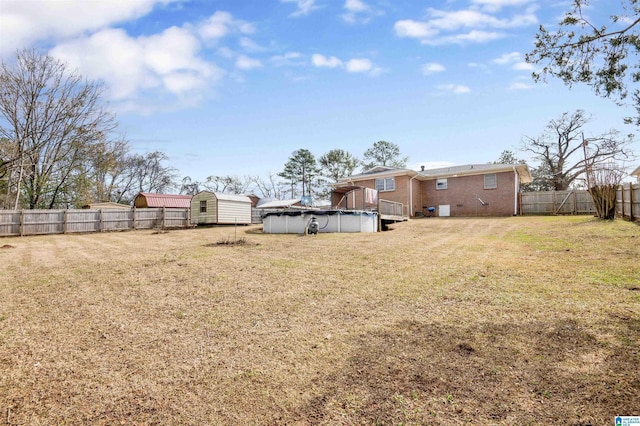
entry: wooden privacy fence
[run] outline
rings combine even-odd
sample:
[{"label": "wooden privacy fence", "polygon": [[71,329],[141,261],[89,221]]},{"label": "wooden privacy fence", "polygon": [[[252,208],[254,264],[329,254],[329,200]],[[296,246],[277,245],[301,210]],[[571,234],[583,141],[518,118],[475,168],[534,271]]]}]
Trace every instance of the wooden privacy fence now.
[{"label": "wooden privacy fence", "polygon": [[0,236],[18,236],[52,234],[116,231],[136,229],[173,228],[185,228],[190,226],[190,209],[168,208],[151,208],[139,209],[133,209],[71,210],[31,210],[9,211],[0,210]]},{"label": "wooden privacy fence", "polygon": [[526,192],[520,193],[521,201],[521,214],[526,215],[557,215],[596,214],[596,209],[591,196],[587,191],[582,191],[574,190],[572,191],[552,191]]},{"label": "wooden privacy fence", "polygon": [[[578,215],[582,214],[589,215],[596,214],[596,209],[590,194],[586,191],[572,190],[574,191],[560,191],[526,192],[520,193],[521,207],[521,215],[556,215],[573,214]],[[631,220],[638,220],[640,217],[640,184],[629,184],[620,185],[617,192],[616,207],[616,214],[620,217]]]},{"label": "wooden privacy fence", "polygon": [[640,219],[640,184],[630,184],[621,185],[617,190],[616,209],[616,215],[627,219],[634,220]]}]

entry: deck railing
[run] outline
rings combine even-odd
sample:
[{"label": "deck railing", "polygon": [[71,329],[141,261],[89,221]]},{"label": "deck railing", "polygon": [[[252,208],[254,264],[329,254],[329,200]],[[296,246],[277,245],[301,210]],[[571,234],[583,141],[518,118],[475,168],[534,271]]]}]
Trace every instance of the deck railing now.
[{"label": "deck railing", "polygon": [[392,216],[403,217],[403,203],[396,202],[380,199],[379,202],[379,214],[382,216]]}]

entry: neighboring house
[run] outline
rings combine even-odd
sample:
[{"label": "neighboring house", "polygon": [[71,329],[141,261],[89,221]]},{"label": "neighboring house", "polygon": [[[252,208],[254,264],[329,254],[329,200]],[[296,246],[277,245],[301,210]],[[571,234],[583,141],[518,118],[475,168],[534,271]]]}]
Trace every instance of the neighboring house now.
[{"label": "neighboring house", "polygon": [[132,207],[129,205],[119,203],[111,202],[93,202],[95,203],[90,203],[81,207],[84,209],[91,209],[95,210],[106,209],[125,209],[130,210]]},{"label": "neighboring house", "polygon": [[290,199],[288,200],[272,200],[264,202],[259,202],[257,206],[258,209],[285,209],[293,207],[301,207],[301,199]]},{"label": "neighboring house", "polygon": [[218,193],[207,191],[202,191],[192,197],[190,204],[191,208],[191,223],[196,224],[251,224],[252,218],[252,201],[248,196],[240,195]]},{"label": "neighboring house", "polygon": [[640,165],[639,167],[635,169],[635,170],[631,172],[631,176],[635,176],[637,180],[638,183],[640,183]]},{"label": "neighboring house", "polygon": [[[378,166],[363,173],[342,179],[334,186],[335,190],[332,194],[332,205],[338,208],[351,208],[360,209],[367,205],[365,198],[366,192],[355,188],[370,188],[378,190],[378,198],[403,204],[405,217],[418,217],[431,214],[430,209],[438,216],[507,216],[519,214],[519,195],[520,184],[531,182],[531,174],[526,164],[476,164],[418,171],[407,169],[400,169]],[[355,190],[346,192],[351,187]]]},{"label": "neighboring house", "polygon": [[188,195],[162,194],[146,193],[141,192],[134,198],[134,206],[137,208],[163,208],[161,207],[170,208],[190,208],[192,196]]}]

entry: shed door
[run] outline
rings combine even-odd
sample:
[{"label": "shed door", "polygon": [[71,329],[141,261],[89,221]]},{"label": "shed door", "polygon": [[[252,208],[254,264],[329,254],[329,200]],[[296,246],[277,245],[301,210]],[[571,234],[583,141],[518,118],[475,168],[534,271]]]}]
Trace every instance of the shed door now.
[{"label": "shed door", "polygon": [[439,205],[438,208],[438,216],[443,217],[449,217],[450,215],[450,205]]}]

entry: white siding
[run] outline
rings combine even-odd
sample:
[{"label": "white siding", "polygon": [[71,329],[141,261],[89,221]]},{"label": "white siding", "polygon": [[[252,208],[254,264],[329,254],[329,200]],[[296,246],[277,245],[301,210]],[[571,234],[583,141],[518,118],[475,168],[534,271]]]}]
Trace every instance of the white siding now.
[{"label": "white siding", "polygon": [[217,214],[218,223],[223,224],[251,224],[251,202],[234,201],[226,200],[218,200],[218,216]]}]

